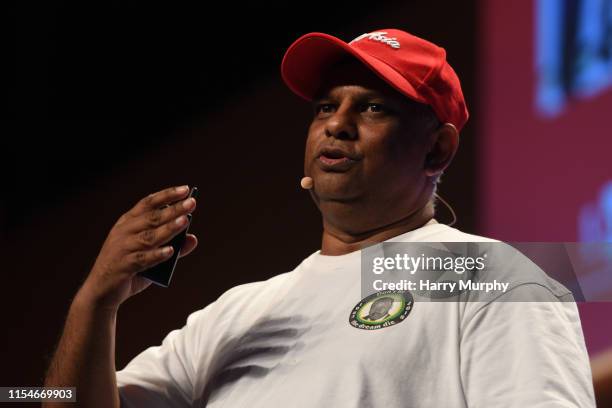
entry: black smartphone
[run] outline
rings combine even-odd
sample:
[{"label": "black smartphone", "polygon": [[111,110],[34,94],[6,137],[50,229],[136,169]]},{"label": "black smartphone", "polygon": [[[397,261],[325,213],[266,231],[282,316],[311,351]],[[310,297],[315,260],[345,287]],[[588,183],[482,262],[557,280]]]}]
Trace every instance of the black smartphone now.
[{"label": "black smartphone", "polygon": [[[181,232],[162,246],[171,245],[174,249],[172,257],[165,261],[152,267],[145,271],[139,273],[139,275],[148,279],[159,286],[168,287],[178,260],[179,252],[183,245],[192,219],[192,214],[187,215],[188,220],[187,227],[181,231]],[[192,187],[188,197],[193,197],[197,199],[198,195],[198,191],[197,187]]]}]

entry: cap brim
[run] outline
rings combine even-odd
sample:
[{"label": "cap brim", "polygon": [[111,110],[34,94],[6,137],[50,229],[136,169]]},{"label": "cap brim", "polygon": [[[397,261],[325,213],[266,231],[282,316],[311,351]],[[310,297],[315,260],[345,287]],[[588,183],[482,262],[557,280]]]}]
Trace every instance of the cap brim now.
[{"label": "cap brim", "polygon": [[399,92],[418,102],[425,103],[413,86],[398,72],[394,68],[372,56],[353,47],[336,37],[322,33],[310,33],[301,37],[290,46],[284,56],[281,65],[281,75],[288,87],[299,96],[310,101],[314,99],[322,84],[325,72],[344,57],[353,56]]}]

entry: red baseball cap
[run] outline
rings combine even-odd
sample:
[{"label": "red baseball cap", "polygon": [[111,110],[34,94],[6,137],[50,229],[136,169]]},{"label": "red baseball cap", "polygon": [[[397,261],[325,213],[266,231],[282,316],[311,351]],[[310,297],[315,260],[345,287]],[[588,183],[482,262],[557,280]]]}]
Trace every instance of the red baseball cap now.
[{"label": "red baseball cap", "polygon": [[284,55],[281,66],[281,74],[284,81],[293,92],[307,100],[312,100],[319,89],[324,72],[346,55],[353,56],[397,90],[411,99],[424,104],[430,105],[440,121],[451,123],[460,131],[469,117],[458,76],[446,60],[446,50],[432,43],[403,31],[395,29],[382,29],[361,35],[348,43],[330,35],[316,32],[303,35],[290,46]]}]

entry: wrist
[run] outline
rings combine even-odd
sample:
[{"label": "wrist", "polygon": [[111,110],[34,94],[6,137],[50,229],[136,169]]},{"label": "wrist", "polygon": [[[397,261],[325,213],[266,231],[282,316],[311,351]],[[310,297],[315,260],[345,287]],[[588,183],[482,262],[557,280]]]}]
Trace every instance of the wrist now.
[{"label": "wrist", "polygon": [[79,290],[73,300],[71,308],[81,312],[97,315],[105,315],[111,317],[116,316],[119,306],[112,303],[105,302],[98,296],[97,296],[84,285]]}]

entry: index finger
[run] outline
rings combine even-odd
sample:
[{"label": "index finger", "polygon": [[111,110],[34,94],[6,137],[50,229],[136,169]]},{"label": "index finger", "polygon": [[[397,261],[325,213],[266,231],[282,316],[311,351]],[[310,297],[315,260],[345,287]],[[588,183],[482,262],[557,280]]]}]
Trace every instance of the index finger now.
[{"label": "index finger", "polygon": [[144,213],[174,202],[186,197],[189,191],[189,186],[185,185],[179,186],[172,187],[150,194],[138,202],[134,207],[132,211],[134,215],[139,215]]}]

